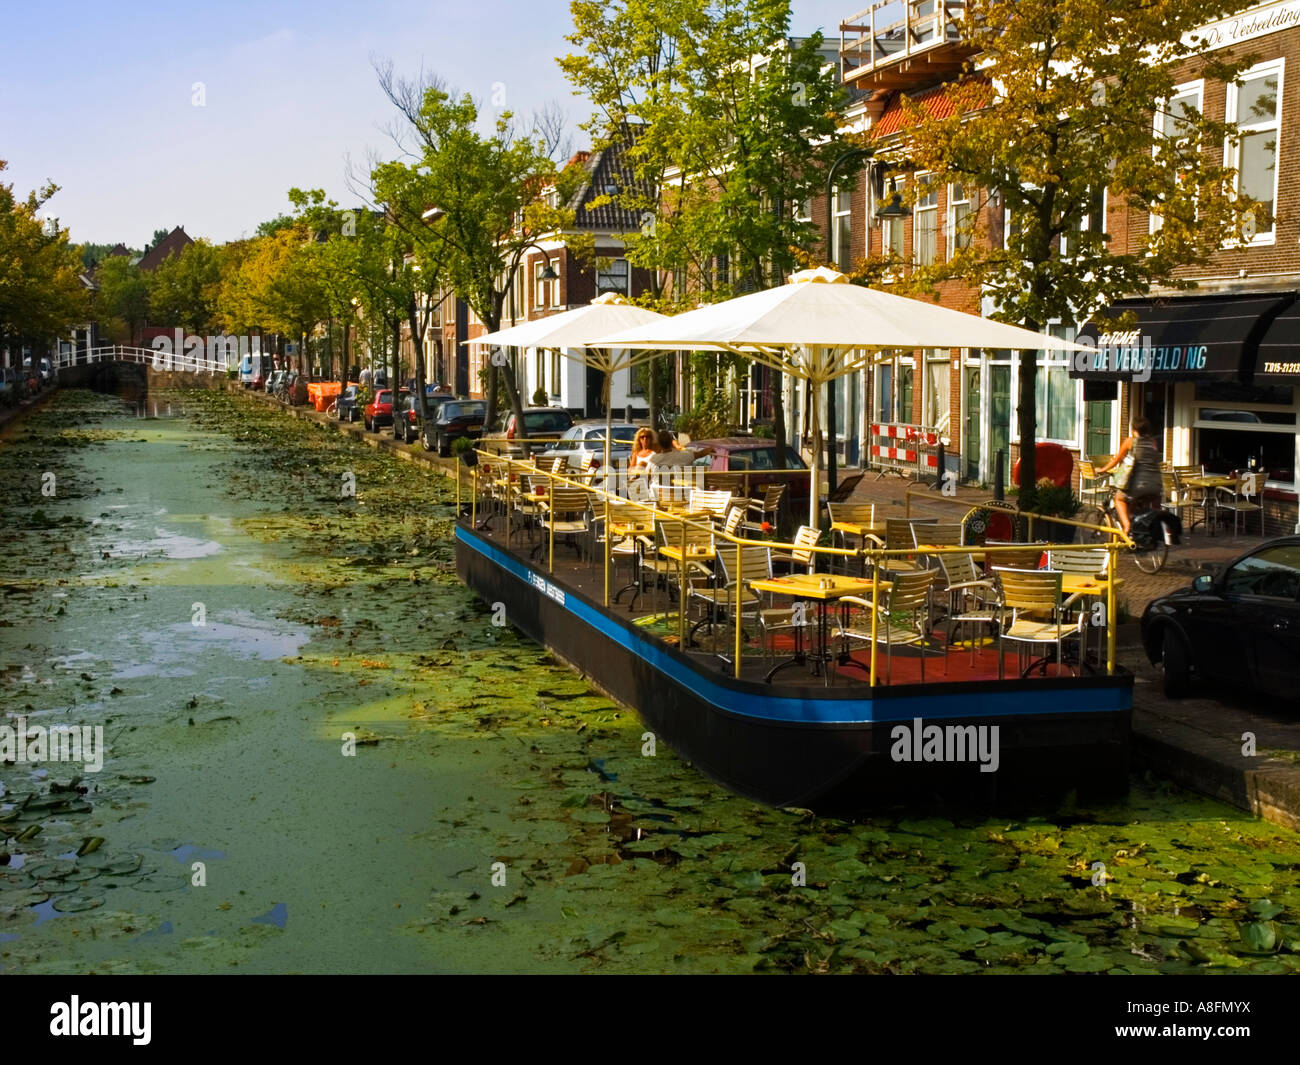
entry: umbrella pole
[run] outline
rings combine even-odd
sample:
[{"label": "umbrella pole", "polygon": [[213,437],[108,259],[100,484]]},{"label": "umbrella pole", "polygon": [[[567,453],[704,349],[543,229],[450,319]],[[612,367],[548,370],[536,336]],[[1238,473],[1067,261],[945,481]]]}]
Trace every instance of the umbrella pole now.
[{"label": "umbrella pole", "polygon": [[809,526],[819,529],[819,463],[821,447],[820,412],[820,383],[814,378],[810,383],[811,431],[812,437],[810,484],[810,511]]}]

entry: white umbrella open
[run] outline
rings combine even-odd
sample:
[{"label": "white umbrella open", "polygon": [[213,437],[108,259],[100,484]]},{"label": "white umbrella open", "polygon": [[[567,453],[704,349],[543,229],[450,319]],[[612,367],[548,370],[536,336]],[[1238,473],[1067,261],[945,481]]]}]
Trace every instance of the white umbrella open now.
[{"label": "white umbrella open", "polygon": [[1073,351],[1087,350],[1084,346],[992,320],[849,283],[844,275],[824,267],[793,274],[790,283],[619,332],[597,336],[589,342],[595,346],[667,349],[689,348],[734,351],[812,384],[812,427],[813,439],[810,499],[810,525],[819,525],[820,385],[876,363],[880,350],[927,348],[972,348]]},{"label": "white umbrella open", "polygon": [[[654,357],[658,348],[636,352],[628,346],[589,343],[593,337],[634,328],[643,328],[668,319],[664,315],[635,305],[618,293],[605,293],[588,304],[563,313],[531,321],[469,340],[462,343],[537,348],[555,350],[564,356],[604,372],[606,419],[604,467],[610,466],[610,439],[612,428],[611,381],[613,373]],[[569,355],[570,350],[582,350],[582,356]]]}]

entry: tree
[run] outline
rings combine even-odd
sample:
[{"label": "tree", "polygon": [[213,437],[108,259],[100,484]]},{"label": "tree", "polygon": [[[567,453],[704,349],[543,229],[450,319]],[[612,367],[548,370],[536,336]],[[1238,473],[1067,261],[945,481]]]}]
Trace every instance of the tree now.
[{"label": "tree", "polygon": [[[945,87],[952,117],[936,117],[910,100],[911,134],[896,154],[898,166],[931,171],[936,181],[962,181],[1005,205],[1009,220],[1003,239],[973,240],[949,262],[921,274],[926,284],[951,277],[963,278],[994,299],[997,317],[1039,331],[1051,318],[1074,322],[1123,296],[1145,291],[1152,283],[1179,286],[1173,272],[1180,266],[1207,261],[1228,240],[1239,238],[1259,205],[1230,191],[1232,171],[1224,166],[1222,145],[1236,130],[1185,107],[1175,116],[1160,110],[1174,96],[1176,64],[1199,56],[1206,77],[1229,79],[1248,62],[1212,60],[1193,39],[1195,29],[1245,4],[1237,0],[968,0],[963,34],[978,50],[977,74]],[[1021,359],[1018,425],[1022,508],[1030,509],[1036,484],[1035,359]],[[1084,216],[1097,219],[1102,185],[1115,203],[1160,215],[1164,224],[1130,248],[1114,249],[1104,227],[1082,227]]]},{"label": "tree", "polygon": [[[80,280],[81,262],[78,250],[68,243],[68,233],[54,220],[44,220],[38,215],[42,207],[59,189],[51,182],[19,201],[14,195],[12,185],[0,183],[0,349],[10,340],[42,341],[68,332],[76,323],[85,321],[88,307],[86,292]],[[6,161],[0,159],[0,173],[8,167]]]},{"label": "tree", "polygon": [[[672,273],[685,284],[674,284],[673,300],[680,303],[688,294],[714,300],[780,283],[794,264],[796,250],[814,245],[817,231],[792,209],[818,191],[828,166],[844,147],[835,130],[847,96],[822,67],[820,34],[793,42],[789,36],[790,6],[786,0],[577,0],[571,5],[576,31],[567,38],[583,50],[560,60],[561,68],[598,109],[591,128],[605,144],[624,139],[635,180],[608,198],[644,217],[641,232],[625,235],[629,260],[657,272],[661,303],[663,277]],[[778,454],[784,455],[784,416],[779,384],[774,390]]]},{"label": "tree", "polygon": [[[455,99],[435,78],[424,84],[417,103],[412,84],[393,78],[391,66],[379,66],[380,85],[408,122],[418,155],[413,163],[394,161],[375,168],[375,188],[419,190],[426,208],[436,208],[429,238],[442,246],[441,265],[448,282],[491,332],[498,331],[519,263],[527,247],[544,234],[561,232],[574,221],[572,210],[548,206],[541,198],[542,190],[558,176],[541,138],[515,136],[509,111],[499,115],[490,135],[478,132],[478,107],[468,94]],[[496,414],[498,370],[504,379],[507,397],[522,427],[522,403],[511,363],[492,359],[488,365],[487,418],[489,425]]]},{"label": "tree", "polygon": [[221,285],[221,252],[206,240],[201,239],[187,245],[178,255],[169,256],[149,276],[149,302],[153,320],[182,327],[201,336],[217,326],[217,300]]},{"label": "tree", "polygon": [[93,298],[95,318],[108,327],[110,335],[119,342],[134,344],[138,342],[140,328],[148,316],[150,279],[123,255],[105,257],[98,265],[94,277],[97,288]]}]

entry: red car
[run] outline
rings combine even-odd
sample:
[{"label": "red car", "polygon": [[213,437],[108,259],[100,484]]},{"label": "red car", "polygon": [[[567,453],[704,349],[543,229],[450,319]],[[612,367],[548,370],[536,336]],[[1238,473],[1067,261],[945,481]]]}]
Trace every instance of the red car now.
[{"label": "red car", "polygon": [[[391,389],[378,389],[372,399],[363,409],[364,424],[367,431],[376,431],[380,426],[391,425],[393,421],[393,393]],[[399,392],[399,401],[410,393],[404,389]]]},{"label": "red car", "polygon": [[[794,514],[807,513],[811,482],[807,476],[786,477],[774,471],[778,469],[774,440],[755,437],[728,437],[704,440],[692,441],[692,447],[712,447],[714,453],[697,461],[696,465],[702,465],[714,472],[750,472],[749,487],[752,494],[759,495],[759,489],[768,483],[788,482],[787,497]],[[787,445],[785,470],[807,470],[807,465],[792,446]]]}]

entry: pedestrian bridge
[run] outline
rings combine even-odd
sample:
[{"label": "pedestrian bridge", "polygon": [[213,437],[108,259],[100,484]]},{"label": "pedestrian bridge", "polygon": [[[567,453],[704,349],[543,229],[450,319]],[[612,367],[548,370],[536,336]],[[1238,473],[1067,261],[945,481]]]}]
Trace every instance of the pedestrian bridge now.
[{"label": "pedestrian bridge", "polygon": [[225,374],[228,368],[226,358],[206,356],[202,344],[195,350],[177,352],[161,349],[145,348],[120,345],[108,345],[62,353],[58,360],[56,368],[61,371],[70,368],[108,362],[122,362],[139,364],[160,372],[180,372],[216,374]]}]

